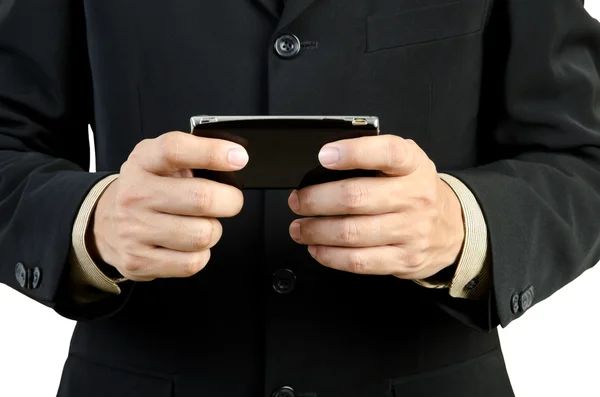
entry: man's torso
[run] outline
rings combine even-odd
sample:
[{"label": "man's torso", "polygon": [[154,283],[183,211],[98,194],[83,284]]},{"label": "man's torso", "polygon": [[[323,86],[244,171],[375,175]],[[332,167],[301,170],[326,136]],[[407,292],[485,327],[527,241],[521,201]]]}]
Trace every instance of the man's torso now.
[{"label": "man's torso", "polygon": [[[224,396],[261,396],[292,397],[280,387],[291,386],[297,396],[326,397],[461,396],[467,395],[512,396],[496,332],[478,332],[439,308],[435,301],[448,292],[427,290],[411,282],[388,277],[351,275],[325,268],[311,259],[305,248],[292,242],[287,231],[294,216],[287,206],[288,191],[246,191],[243,211],[237,217],[223,220],[224,237],[212,251],[210,264],[195,277],[137,284],[126,306],[110,319],[77,324],[60,394],[64,396],[139,395],[150,397]],[[493,91],[480,96],[484,79],[494,76],[493,65],[483,65],[485,52],[495,51],[483,42],[491,0],[347,0],[289,0],[279,20],[272,12],[277,9],[249,0],[143,2],[85,1],[88,43],[93,80],[97,170],[118,170],[137,142],[173,130],[189,130],[189,117],[203,114],[368,114],[380,117],[382,132],[414,139],[437,165],[439,170],[471,167],[486,159],[481,123],[482,106],[490,106]],[[297,55],[288,59],[273,48],[282,34],[293,34],[304,44]]]}]

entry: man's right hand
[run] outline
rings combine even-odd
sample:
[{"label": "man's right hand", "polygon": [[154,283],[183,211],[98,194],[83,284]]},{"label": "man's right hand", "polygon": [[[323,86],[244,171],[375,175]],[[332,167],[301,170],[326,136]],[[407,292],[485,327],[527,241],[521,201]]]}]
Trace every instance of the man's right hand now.
[{"label": "man's right hand", "polygon": [[192,176],[192,168],[219,171],[237,171],[248,163],[248,154],[242,146],[228,141],[198,137],[184,132],[170,132],[153,139],[144,140],[137,145],[121,168],[119,177],[111,183],[100,198],[93,215],[93,227],[87,232],[92,234],[88,238],[98,259],[115,267],[125,278],[136,281],[148,281],[158,278],[187,277],[195,274],[205,267],[210,257],[210,250],[222,236],[222,226],[216,218],[235,216],[243,207],[243,196],[240,190],[231,186]]}]

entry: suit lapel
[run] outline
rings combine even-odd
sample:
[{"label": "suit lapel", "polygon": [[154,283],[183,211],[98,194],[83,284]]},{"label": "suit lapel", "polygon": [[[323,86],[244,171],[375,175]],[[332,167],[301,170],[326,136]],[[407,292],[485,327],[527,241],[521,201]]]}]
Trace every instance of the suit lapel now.
[{"label": "suit lapel", "polygon": [[280,19],[279,26],[283,27],[288,25],[292,22],[316,0],[252,0],[254,3],[263,8],[275,18]]},{"label": "suit lapel", "polygon": [[[290,24],[316,0],[285,0],[285,7],[278,26],[282,27],[286,26]],[[283,0],[276,0],[279,1]]]},{"label": "suit lapel", "polygon": [[255,3],[260,7],[264,8],[270,14],[278,20],[281,16],[283,8],[283,4],[282,0],[251,0]]}]

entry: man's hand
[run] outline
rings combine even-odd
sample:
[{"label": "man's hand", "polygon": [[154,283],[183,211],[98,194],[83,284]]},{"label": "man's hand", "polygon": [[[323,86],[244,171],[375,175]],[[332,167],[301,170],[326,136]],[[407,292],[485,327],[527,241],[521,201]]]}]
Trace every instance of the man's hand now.
[{"label": "man's hand", "polygon": [[461,251],[465,233],[460,202],[448,185],[440,179],[433,163],[415,142],[391,134],[338,141],[324,146],[319,154],[319,160],[325,168],[336,170],[362,169],[377,170],[380,177],[368,178],[356,178],[307,187],[290,195],[288,204],[296,214],[308,217],[296,220],[290,225],[290,235],[298,243],[308,245],[309,253],[321,264],[339,270],[362,274],[392,275],[405,279],[423,279],[433,275],[454,263]]},{"label": "man's hand", "polygon": [[216,218],[234,216],[242,209],[243,196],[241,191],[231,186],[203,179],[192,177],[192,169],[204,169],[218,171],[234,171],[243,168],[249,159],[244,147],[228,141],[203,138],[180,132],[169,132],[155,139],[145,140],[138,144],[121,168],[119,177],[108,187],[101,197],[94,213],[91,241],[101,260],[113,266],[126,278],[136,281],[149,281],[156,278],[185,277],[193,275],[205,267],[210,258],[210,250],[222,236],[222,226]]}]

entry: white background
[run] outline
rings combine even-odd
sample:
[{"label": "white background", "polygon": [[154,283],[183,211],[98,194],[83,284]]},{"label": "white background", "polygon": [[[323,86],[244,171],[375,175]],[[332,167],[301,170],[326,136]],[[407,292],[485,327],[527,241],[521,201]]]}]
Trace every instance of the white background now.
[{"label": "white background", "polygon": [[[597,266],[543,302],[536,305],[520,319],[501,330],[501,338],[509,372],[517,397],[541,396],[554,397],[600,397],[600,362],[600,270]],[[74,323],[59,316],[49,309],[0,284],[0,397],[50,397],[55,396]],[[600,18],[600,3],[588,0],[587,8],[596,18]]]}]

